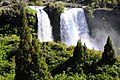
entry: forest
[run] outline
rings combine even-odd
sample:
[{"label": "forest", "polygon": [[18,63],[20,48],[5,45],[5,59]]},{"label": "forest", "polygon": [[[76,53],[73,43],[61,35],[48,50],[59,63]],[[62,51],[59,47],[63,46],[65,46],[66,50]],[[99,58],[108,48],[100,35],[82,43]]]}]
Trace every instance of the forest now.
[{"label": "forest", "polygon": [[[37,12],[29,8],[28,6],[45,6],[44,10],[50,15],[55,14],[51,18],[55,19],[57,23],[57,21],[59,21],[60,14],[64,11],[64,7],[81,7],[86,6],[86,11],[87,9],[89,13],[95,9],[99,8],[103,8],[108,9],[114,11],[119,11],[120,9],[120,0],[69,0],[55,1],[49,2],[51,1],[31,0],[27,1],[13,0],[8,1],[0,0],[0,80],[119,80],[120,78],[120,58],[114,47],[111,37],[109,35],[105,43],[103,51],[99,50],[89,49],[87,48],[86,44],[82,44],[81,40],[78,40],[77,45],[75,46],[68,46],[59,40],[54,42],[41,42],[41,41],[37,39],[37,21],[36,14]],[[52,11],[52,13],[49,12]],[[55,25],[58,26],[60,25]]]}]

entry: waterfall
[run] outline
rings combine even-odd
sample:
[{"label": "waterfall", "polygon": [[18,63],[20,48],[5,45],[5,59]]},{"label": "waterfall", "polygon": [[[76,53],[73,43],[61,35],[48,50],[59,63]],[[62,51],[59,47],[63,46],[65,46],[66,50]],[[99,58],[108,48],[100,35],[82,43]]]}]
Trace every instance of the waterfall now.
[{"label": "waterfall", "polygon": [[38,25],[38,31],[37,35],[38,33],[38,38],[41,42],[52,41],[53,41],[52,32],[52,28],[50,24],[50,20],[47,14],[43,9],[45,7],[32,6],[28,6],[31,8],[37,11]]},{"label": "waterfall", "polygon": [[84,42],[89,49],[93,49],[93,47],[96,48],[95,45],[94,45],[92,40],[89,35],[89,30],[87,26],[87,23],[85,18],[84,11],[82,8],[65,8],[65,11],[61,14],[60,21],[60,25],[61,25],[60,29],[61,35],[60,34],[61,38],[61,42],[62,41],[68,45],[76,45],[78,40],[78,39],[82,39],[81,40],[84,45]]},{"label": "waterfall", "polygon": [[[60,26],[61,24],[60,31],[61,41],[65,43],[70,46],[70,45],[74,45],[76,46],[78,39],[82,39],[81,40],[84,45],[84,42],[89,49],[93,49],[93,46],[95,50],[96,49],[98,48],[96,47],[92,38],[91,39],[89,35],[89,31],[86,20],[84,13],[84,10],[81,8],[65,8],[65,11],[61,14],[60,19]],[[38,38],[41,42],[52,41],[53,41],[52,34],[52,29],[51,27],[49,18],[45,11],[43,9],[44,7],[31,6],[29,7],[37,11],[38,25]]]}]

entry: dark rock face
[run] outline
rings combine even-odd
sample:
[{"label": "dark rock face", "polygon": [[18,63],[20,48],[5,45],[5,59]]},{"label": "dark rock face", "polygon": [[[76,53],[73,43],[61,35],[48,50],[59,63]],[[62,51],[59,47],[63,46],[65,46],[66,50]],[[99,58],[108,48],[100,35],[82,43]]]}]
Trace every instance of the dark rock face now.
[{"label": "dark rock face", "polygon": [[52,28],[52,34],[55,42],[62,40],[60,38],[60,14],[58,14],[53,11],[47,11],[45,10],[48,15],[49,16]]},{"label": "dark rock face", "polygon": [[[52,13],[50,17],[52,27],[52,31],[55,43],[56,42],[61,40],[60,37],[60,16],[58,16],[58,17],[53,15]],[[53,16],[55,17],[52,17]]]},{"label": "dark rock face", "polygon": [[119,43],[120,37],[119,38],[120,31],[120,27],[119,29],[120,25],[120,11],[113,11],[101,10],[97,10],[92,14],[94,15],[89,15],[89,13],[86,13],[87,23],[88,21],[88,26],[90,31],[89,33],[91,37],[95,39],[98,44],[99,48],[100,47],[99,49],[103,49],[103,47],[106,41],[108,35],[112,37],[113,42],[117,51],[117,53],[118,51],[119,53],[118,48],[120,48],[120,41]]},{"label": "dark rock face", "polygon": [[110,29],[108,28],[113,28],[116,32],[120,33],[120,27],[119,29],[120,23],[120,11],[112,11],[100,10],[96,10],[93,14],[92,16],[87,13],[86,12],[86,16],[88,24],[90,31],[90,35],[93,36],[94,36],[93,30],[95,30],[96,28],[99,29],[97,28],[107,30],[109,31]]}]

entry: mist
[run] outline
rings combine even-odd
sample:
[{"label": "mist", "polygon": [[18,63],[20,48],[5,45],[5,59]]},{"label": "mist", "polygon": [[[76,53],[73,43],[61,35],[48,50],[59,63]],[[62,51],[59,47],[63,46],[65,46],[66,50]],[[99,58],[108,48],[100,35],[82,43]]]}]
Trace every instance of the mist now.
[{"label": "mist", "polygon": [[120,41],[120,37],[119,37],[120,35],[119,35],[120,31],[119,27],[120,23],[119,17],[120,19],[120,14],[114,13],[116,12],[106,11],[96,11],[93,16],[92,18],[87,18],[88,25],[90,32],[90,34],[96,45],[98,49],[103,51],[104,50],[104,46],[106,43],[108,35],[109,36],[111,37],[113,44],[114,47],[117,53],[117,55],[120,55],[120,49],[119,51],[120,46],[120,42],[118,41]]}]

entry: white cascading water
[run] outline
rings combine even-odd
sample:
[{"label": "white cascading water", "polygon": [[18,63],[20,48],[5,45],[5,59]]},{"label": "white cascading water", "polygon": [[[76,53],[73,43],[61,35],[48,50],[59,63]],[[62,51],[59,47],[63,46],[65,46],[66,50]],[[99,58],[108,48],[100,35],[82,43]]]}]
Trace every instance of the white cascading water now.
[{"label": "white cascading water", "polygon": [[52,32],[52,28],[50,24],[50,20],[47,14],[43,9],[45,7],[32,6],[28,6],[31,8],[37,11],[38,25],[38,39],[42,42],[53,41]]},{"label": "white cascading water", "polygon": [[60,18],[61,18],[60,22],[61,26],[60,30],[61,32],[61,41],[62,41],[68,45],[76,45],[78,40],[81,39],[82,43],[85,43],[88,48],[91,49],[96,48],[94,44],[93,46],[93,44],[90,37],[89,36],[89,30],[87,26],[87,23],[85,18],[84,11],[82,8],[65,8],[65,9],[64,13],[62,13]]}]

